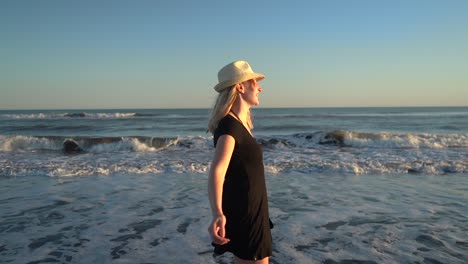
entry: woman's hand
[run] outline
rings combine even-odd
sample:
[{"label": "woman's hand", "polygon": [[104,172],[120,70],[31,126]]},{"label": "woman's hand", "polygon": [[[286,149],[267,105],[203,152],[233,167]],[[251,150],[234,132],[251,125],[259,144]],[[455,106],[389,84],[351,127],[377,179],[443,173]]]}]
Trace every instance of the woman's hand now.
[{"label": "woman's hand", "polygon": [[227,238],[225,238],[225,233],[226,217],[223,215],[218,215],[213,218],[213,220],[208,229],[211,239],[214,244],[222,245],[228,243],[230,240]]}]

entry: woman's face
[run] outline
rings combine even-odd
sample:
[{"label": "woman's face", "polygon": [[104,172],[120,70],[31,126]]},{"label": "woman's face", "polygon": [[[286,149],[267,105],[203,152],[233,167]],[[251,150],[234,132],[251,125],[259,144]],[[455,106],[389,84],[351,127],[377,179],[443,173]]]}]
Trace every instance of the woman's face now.
[{"label": "woman's face", "polygon": [[259,94],[262,90],[262,89],[259,83],[254,79],[243,82],[242,84],[244,88],[244,94],[243,92],[242,97],[249,105],[254,106],[259,105]]}]

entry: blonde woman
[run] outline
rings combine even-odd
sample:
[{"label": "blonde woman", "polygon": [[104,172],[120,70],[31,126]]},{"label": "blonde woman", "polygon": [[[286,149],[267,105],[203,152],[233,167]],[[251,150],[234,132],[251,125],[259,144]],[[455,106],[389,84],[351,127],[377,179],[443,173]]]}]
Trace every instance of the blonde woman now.
[{"label": "blonde woman", "polygon": [[255,140],[251,131],[253,127],[250,115],[250,108],[259,104],[259,93],[263,90],[258,82],[266,76],[254,72],[246,61],[235,61],[222,68],[218,73],[219,83],[213,88],[219,93],[208,124],[208,129],[214,136],[215,151],[209,174],[208,192],[213,219],[208,229],[214,248],[215,255],[230,252],[234,254],[235,263],[268,263],[272,252],[271,224],[269,220],[268,203],[265,181],[262,150]]}]

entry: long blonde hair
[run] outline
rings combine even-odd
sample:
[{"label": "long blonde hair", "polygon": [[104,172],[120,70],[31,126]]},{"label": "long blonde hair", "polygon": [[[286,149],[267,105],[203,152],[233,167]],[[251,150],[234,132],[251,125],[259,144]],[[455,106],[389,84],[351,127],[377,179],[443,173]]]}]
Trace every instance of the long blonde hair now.
[{"label": "long blonde hair", "polygon": [[[227,115],[230,111],[234,103],[238,98],[239,94],[236,88],[237,84],[227,88],[220,92],[216,100],[213,108],[211,112],[210,117],[208,124],[208,131],[213,133],[217,127],[221,119]],[[253,124],[250,115],[250,110],[247,116],[247,126],[251,131],[253,128]]]}]

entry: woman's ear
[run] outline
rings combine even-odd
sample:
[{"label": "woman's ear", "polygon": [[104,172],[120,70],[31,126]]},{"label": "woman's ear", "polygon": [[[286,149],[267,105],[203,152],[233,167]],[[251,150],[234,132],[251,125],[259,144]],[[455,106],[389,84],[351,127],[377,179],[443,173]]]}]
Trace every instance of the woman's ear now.
[{"label": "woman's ear", "polygon": [[236,83],[236,88],[239,93],[243,94],[245,90],[245,88],[243,84],[241,83],[237,84]]}]

